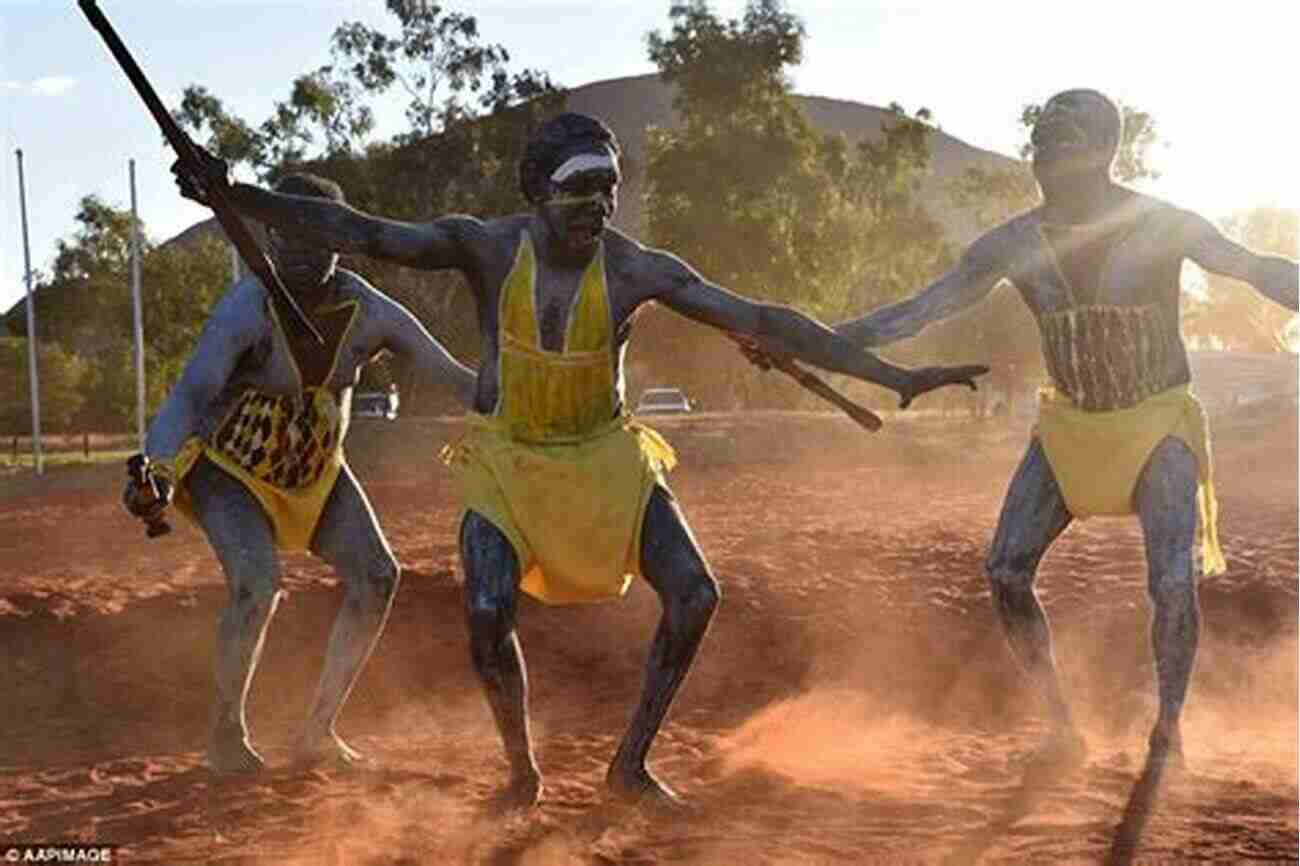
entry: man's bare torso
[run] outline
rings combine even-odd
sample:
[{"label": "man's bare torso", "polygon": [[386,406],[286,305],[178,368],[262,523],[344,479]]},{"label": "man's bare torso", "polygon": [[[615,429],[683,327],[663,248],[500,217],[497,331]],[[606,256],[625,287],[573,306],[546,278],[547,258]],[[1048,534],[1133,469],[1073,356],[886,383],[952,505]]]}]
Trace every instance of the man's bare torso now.
[{"label": "man's bare torso", "polygon": [[1155,308],[1163,325],[1164,350],[1158,354],[1166,362],[1162,377],[1165,388],[1189,381],[1187,358],[1179,327],[1180,274],[1189,243],[1182,211],[1148,197],[1132,194],[1128,205],[1108,220],[1082,225],[1059,225],[1048,222],[1041,207],[1020,215],[982,238],[983,254],[1001,257],[1007,277],[1016,287],[1042,329],[1046,315],[1084,307]]},{"label": "man's bare torso", "polygon": [[[523,233],[531,234],[536,266],[536,306],[542,349],[561,352],[569,318],[587,262],[570,263],[556,260],[549,250],[535,216],[519,214],[487,221],[468,221],[460,227],[462,243],[468,257],[461,267],[472,288],[477,303],[481,341],[481,359],[476,410],[488,414],[496,407],[500,293],[514,264]],[[664,254],[651,251],[611,227],[603,233],[606,284],[610,302],[613,334],[611,353],[615,385],[621,398],[623,387],[622,359],[636,311],[660,292],[670,288],[674,275],[658,265]]]}]

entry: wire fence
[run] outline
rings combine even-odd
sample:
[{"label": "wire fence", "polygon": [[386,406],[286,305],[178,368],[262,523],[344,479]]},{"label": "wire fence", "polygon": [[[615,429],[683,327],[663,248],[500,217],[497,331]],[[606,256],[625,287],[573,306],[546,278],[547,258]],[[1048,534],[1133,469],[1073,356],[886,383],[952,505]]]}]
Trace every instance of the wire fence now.
[{"label": "wire fence", "polygon": [[[138,437],[132,433],[82,433],[78,434],[42,434],[41,441],[43,455],[46,460],[105,459],[138,451]],[[0,465],[32,465],[34,461],[32,436],[11,434],[0,439]]]}]

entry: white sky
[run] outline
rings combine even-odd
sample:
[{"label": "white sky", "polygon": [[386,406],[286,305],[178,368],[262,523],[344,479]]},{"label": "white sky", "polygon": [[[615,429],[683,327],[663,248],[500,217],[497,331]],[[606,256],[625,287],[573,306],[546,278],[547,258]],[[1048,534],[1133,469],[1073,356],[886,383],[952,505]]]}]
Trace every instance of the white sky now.
[{"label": "white sky", "polygon": [[[944,130],[979,147],[1013,155],[1025,136],[1017,120],[1021,107],[1067,87],[1090,86],[1154,115],[1160,137],[1153,161],[1165,176],[1143,188],[1213,219],[1262,203],[1300,207],[1295,51],[1297,4],[1240,0],[1231,4],[1188,4],[1093,2],[876,3],[793,0],[788,5],[807,26],[806,59],[793,73],[797,92],[883,105],[896,100],[910,110],[928,106]],[[0,0],[0,309],[7,309],[23,292],[23,253],[14,150],[23,148],[33,268],[49,269],[57,238],[71,236],[78,199],[93,192],[117,206],[130,206],[127,159],[136,158],[140,214],[152,239],[164,240],[205,217],[206,211],[177,197],[167,170],[171,157],[142,105],[73,0]],[[202,83],[251,123],[265,119],[274,101],[286,97],[291,79],[328,61],[328,36],[344,19],[388,24],[382,0],[98,0],[166,103],[176,104],[184,85]],[[512,68],[541,68],[564,86],[655,71],[646,56],[645,33],[669,28],[668,1],[608,0],[581,3],[556,0],[448,0],[444,5],[477,15],[483,39],[504,44],[512,53]],[[401,128],[400,107],[381,112],[381,138]],[[717,0],[711,7],[726,18],[741,14],[744,2]],[[1085,17],[1068,18],[1069,9],[1086,9]]]}]

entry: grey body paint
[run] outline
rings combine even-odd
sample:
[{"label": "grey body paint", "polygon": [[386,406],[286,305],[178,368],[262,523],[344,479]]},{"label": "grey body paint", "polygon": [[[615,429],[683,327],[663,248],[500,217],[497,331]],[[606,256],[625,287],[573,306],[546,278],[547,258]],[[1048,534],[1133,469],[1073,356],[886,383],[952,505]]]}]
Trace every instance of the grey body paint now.
[{"label": "grey body paint", "polygon": [[[219,620],[214,665],[214,697],[208,761],[218,773],[244,773],[259,770],[263,763],[253,746],[246,721],[246,701],[266,630],[281,596],[280,571],[273,531],[259,504],[243,484],[203,457],[184,480],[201,524],[225,573],[230,595]],[[311,551],[334,567],[344,584],[344,600],[333,626],[318,687],[303,730],[297,760],[307,763],[322,761],[354,762],[360,756],[338,737],[334,723],[380,635],[398,585],[400,570],[360,485],[345,466],[329,496],[311,542]],[[154,460],[170,460],[191,435],[210,439],[241,395],[250,388],[275,396],[298,395],[301,384],[287,348],[266,311],[266,290],[251,277],[233,286],[214,309],[191,360],[149,430],[145,451]],[[409,359],[432,383],[451,384],[466,401],[471,398],[475,374],[451,357],[410,313],[351,272],[335,270],[327,293],[317,299],[325,302],[356,301],[358,312],[338,349],[336,364],[325,384],[342,406],[340,438],[346,436],[351,391],[364,364],[383,348]]]},{"label": "grey body paint", "polygon": [[[919,333],[925,326],[975,304],[1003,279],[1013,283],[1036,318],[1090,304],[1130,308],[1155,306],[1168,344],[1151,356],[1164,358],[1164,369],[1139,371],[1165,389],[1189,382],[1190,373],[1179,325],[1180,272],[1186,258],[1209,270],[1248,282],[1275,302],[1296,311],[1300,297],[1297,263],[1282,257],[1256,254],[1228,239],[1203,218],[1115,184],[1109,176],[1118,136],[1118,110],[1093,91],[1069,91],[1050,100],[1034,132],[1034,169],[1044,196],[1041,206],[1013,218],[973,242],[956,268],[914,296],[838,326],[836,331],[866,346],[880,346]],[[1154,614],[1151,637],[1157,667],[1160,710],[1150,736],[1150,756],[1157,761],[1180,753],[1179,719],[1195,657],[1199,628],[1192,554],[1196,525],[1197,461],[1183,442],[1166,438],[1151,454],[1134,488],[1133,505],[1144,532]],[[1010,483],[986,566],[995,606],[1012,650],[1045,699],[1053,726],[1045,751],[1081,749],[1055,666],[1049,624],[1032,586],[1040,559],[1072,520],[1040,444],[1034,440]]]}]

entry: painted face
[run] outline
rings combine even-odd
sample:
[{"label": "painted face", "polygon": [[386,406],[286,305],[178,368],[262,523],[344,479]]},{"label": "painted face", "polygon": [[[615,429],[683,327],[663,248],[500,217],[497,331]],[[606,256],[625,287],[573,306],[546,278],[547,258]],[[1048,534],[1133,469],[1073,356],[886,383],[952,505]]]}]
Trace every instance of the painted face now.
[{"label": "painted face", "polygon": [[1097,94],[1085,91],[1067,91],[1051,98],[1044,107],[1031,133],[1034,172],[1039,175],[1053,175],[1107,167],[1113,158],[1115,145],[1114,107]]},{"label": "painted face", "polygon": [[338,254],[321,247],[320,243],[300,236],[272,228],[268,228],[269,253],[281,278],[290,290],[301,293],[309,292],[322,286],[332,275],[338,260]]},{"label": "painted face", "polygon": [[620,178],[617,158],[607,148],[598,151],[580,153],[566,160],[553,171],[548,181],[548,196],[541,204],[542,214],[556,243],[571,256],[584,257],[592,253],[617,205],[617,189]]}]

